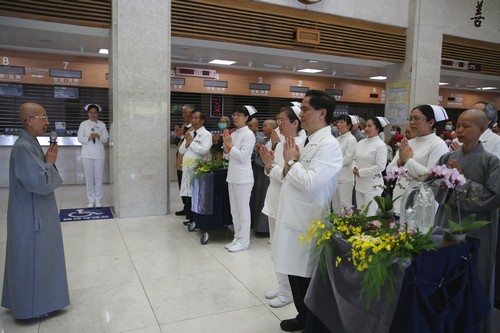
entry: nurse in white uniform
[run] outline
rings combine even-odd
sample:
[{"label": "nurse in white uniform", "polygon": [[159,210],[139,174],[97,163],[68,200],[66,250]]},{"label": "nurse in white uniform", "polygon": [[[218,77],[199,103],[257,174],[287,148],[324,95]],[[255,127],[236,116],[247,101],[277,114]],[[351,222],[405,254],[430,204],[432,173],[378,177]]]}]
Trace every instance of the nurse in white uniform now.
[{"label": "nurse in white uniform", "polygon": [[234,132],[224,131],[223,136],[224,145],[223,150],[224,154],[224,158],[229,160],[227,179],[231,212],[235,233],[232,242],[226,245],[226,249],[230,252],[237,252],[247,250],[250,242],[250,227],[251,223],[250,208],[250,201],[251,191],[254,183],[253,172],[251,165],[251,157],[256,141],[254,133],[248,128],[247,124],[251,119],[253,114],[257,112],[253,106],[238,106],[233,114],[233,122],[236,128]]},{"label": "nurse in white uniform", "polygon": [[89,119],[82,122],[79,127],[78,134],[78,141],[82,144],[81,157],[83,164],[86,186],[88,202],[87,207],[102,207],[101,201],[102,197],[102,181],[105,157],[104,145],[108,140],[108,134],[106,126],[103,122],[98,120],[98,115],[102,108],[96,104],[89,104],[84,107]]},{"label": "nurse in white uniform", "polygon": [[359,141],[356,148],[356,155],[354,164],[353,173],[356,178],[355,193],[356,191],[356,203],[358,208],[363,209],[367,208],[367,212],[368,216],[376,215],[377,205],[373,200],[376,195],[381,195],[383,191],[384,181],[381,173],[385,169],[387,161],[387,151],[386,144],[380,139],[379,134],[385,126],[389,124],[388,120],[383,117],[375,117],[367,120],[365,130],[366,139]]},{"label": "nurse in white uniform", "polygon": [[[268,147],[261,147],[260,151],[260,155],[265,165],[265,172],[270,178],[270,183],[266,195],[264,206],[262,212],[268,216],[271,245],[271,252],[274,253],[274,240],[276,228],[276,218],[279,207],[279,200],[285,162],[283,154],[284,142],[280,142],[275,147],[274,154]],[[301,111],[301,103],[288,107],[282,107],[276,118],[281,134],[285,137],[290,137],[295,139],[296,145],[300,148],[305,140],[305,136],[300,136],[299,132],[301,129],[301,121],[299,115]],[[270,307],[281,307],[293,302],[293,297],[289,281],[287,275],[276,272],[278,283],[278,289],[266,292],[265,296],[270,300]]]}]

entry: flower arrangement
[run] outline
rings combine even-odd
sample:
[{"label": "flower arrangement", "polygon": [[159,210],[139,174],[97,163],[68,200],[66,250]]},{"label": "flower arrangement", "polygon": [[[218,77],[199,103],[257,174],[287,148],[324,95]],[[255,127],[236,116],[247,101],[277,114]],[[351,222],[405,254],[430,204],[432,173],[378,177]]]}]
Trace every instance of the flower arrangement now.
[{"label": "flower arrangement", "polygon": [[[464,235],[471,231],[482,227],[492,222],[481,220],[476,221],[476,214],[472,213],[463,218],[460,215],[460,201],[457,199],[458,222],[452,220],[452,209],[450,205],[446,204],[444,206],[447,216],[448,216],[449,232],[454,235]],[[448,189],[448,197],[451,196],[456,186],[460,185],[464,185],[466,181],[465,177],[461,174],[457,168],[449,168],[445,165],[439,165],[441,166],[436,166],[430,169],[430,175],[436,178],[441,178],[441,186]]]},{"label": "flower arrangement", "polygon": [[393,217],[393,202],[400,197],[393,199],[393,190],[397,180],[404,177],[408,174],[408,169],[404,167],[395,167],[387,170],[386,180],[386,185],[383,186],[385,194],[379,196],[375,196],[374,199],[378,207],[378,217],[384,220],[391,220]]},{"label": "flower arrangement", "polygon": [[[422,233],[395,222],[385,224],[366,216],[366,212],[358,209],[343,207],[340,212],[330,214],[325,224],[318,220],[314,220],[307,233],[301,236],[299,240],[302,244],[315,242],[315,247],[320,253],[320,268],[325,268],[324,250],[333,251],[337,267],[344,260],[357,271],[364,273],[361,286],[361,295],[365,294],[369,304],[373,298],[380,299],[382,287],[387,286],[392,287],[396,281],[392,271],[392,263],[399,263],[401,267],[405,262],[424,250],[430,250],[436,247],[429,233]],[[343,255],[336,254],[332,239],[335,236],[341,237],[351,245],[351,251]]]},{"label": "flower arrangement", "polygon": [[201,179],[207,174],[214,170],[219,169],[223,169],[228,167],[228,160],[224,159],[220,160],[206,160],[198,159],[196,165],[194,169],[194,174],[196,178]]}]

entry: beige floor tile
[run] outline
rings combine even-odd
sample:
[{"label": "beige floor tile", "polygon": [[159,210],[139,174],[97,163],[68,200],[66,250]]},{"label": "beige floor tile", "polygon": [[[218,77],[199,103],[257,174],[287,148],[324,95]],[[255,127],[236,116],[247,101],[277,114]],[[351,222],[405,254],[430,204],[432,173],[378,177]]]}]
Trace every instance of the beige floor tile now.
[{"label": "beige floor tile", "polygon": [[71,304],[60,314],[52,318],[42,321],[40,325],[39,333],[60,333],[77,332],[81,333],[122,332],[130,330],[151,327],[158,325],[140,282],[109,286],[74,290],[70,292]]},{"label": "beige floor tile", "polygon": [[128,254],[123,255],[91,257],[68,259],[66,261],[69,289],[71,290],[102,286],[135,282],[139,280],[138,276],[133,263]]},{"label": "beige floor tile", "polygon": [[231,333],[256,333],[254,332],[276,333],[283,332],[279,326],[280,321],[263,306],[259,306],[240,310],[227,312],[210,316],[197,318],[168,324],[161,325],[162,333],[181,333],[204,332]]},{"label": "beige floor tile", "polygon": [[170,277],[143,281],[144,288],[153,307],[154,311],[159,323],[161,324],[226,312],[229,311],[253,307],[263,304],[243,286],[231,273],[226,270],[221,270],[189,275],[181,275]]}]

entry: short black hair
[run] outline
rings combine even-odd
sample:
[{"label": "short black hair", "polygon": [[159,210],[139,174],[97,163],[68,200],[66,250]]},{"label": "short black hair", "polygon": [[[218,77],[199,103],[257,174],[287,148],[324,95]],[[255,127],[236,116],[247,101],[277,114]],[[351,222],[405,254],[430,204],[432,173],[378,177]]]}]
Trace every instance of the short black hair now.
[{"label": "short black hair", "polygon": [[327,126],[332,122],[333,116],[336,104],[336,100],[332,96],[328,95],[325,91],[319,90],[308,90],[305,95],[305,97],[310,97],[309,103],[315,110],[326,109],[327,113],[325,119]]}]

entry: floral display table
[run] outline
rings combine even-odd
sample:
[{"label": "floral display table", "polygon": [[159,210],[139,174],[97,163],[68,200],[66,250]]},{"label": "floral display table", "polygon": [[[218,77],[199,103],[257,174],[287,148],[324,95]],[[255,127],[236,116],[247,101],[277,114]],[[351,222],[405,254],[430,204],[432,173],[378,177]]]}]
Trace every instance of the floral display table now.
[{"label": "floral display table", "polygon": [[208,231],[223,228],[227,228],[227,226],[232,224],[232,217],[230,211],[228,188],[226,180],[227,174],[227,169],[215,169],[206,174],[201,178],[194,178],[192,197],[192,208],[194,221],[197,227],[201,229],[204,233],[200,240],[202,244],[208,243]]},{"label": "floral display table", "polygon": [[[385,285],[380,299],[372,300],[370,305],[360,292],[363,273],[356,272],[351,263],[344,260],[337,266],[330,253],[325,253],[326,271],[318,268],[313,277],[305,301],[309,310],[305,332],[315,333],[328,332],[342,333],[367,332],[372,333],[381,332],[400,333],[479,332],[479,323],[491,308],[475,270],[479,240],[468,238],[467,243],[439,248],[433,251],[424,251],[411,262],[403,272],[396,263],[392,266],[396,278],[396,283],[390,290]],[[336,253],[348,253],[351,245],[339,237],[332,237]],[[389,297],[391,291],[395,292],[396,297]]]}]

